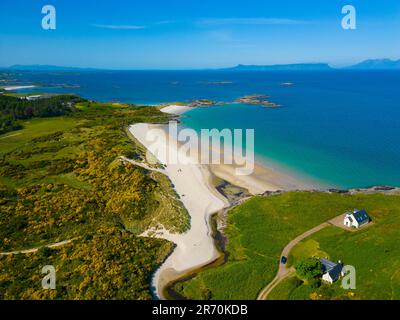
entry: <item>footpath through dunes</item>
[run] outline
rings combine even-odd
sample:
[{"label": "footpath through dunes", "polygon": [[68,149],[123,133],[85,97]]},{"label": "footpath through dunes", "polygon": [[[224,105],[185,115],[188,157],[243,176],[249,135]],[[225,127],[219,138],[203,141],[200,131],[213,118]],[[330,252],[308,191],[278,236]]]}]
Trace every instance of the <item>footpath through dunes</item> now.
[{"label": "footpath through dunes", "polygon": [[67,240],[55,243],[45,246],[40,246],[33,248],[29,249],[21,250],[6,252],[0,252],[0,256],[5,256],[19,254],[25,254],[34,253],[38,251],[39,249],[44,248],[56,248],[72,243],[72,242],[77,239],[71,239]]},{"label": "footpath through dunes", "polygon": [[174,234],[162,229],[151,229],[141,235],[166,239],[174,243],[176,246],[173,252],[160,267],[156,272],[152,281],[154,292],[158,297],[163,298],[162,293],[163,286],[174,279],[178,275],[207,264],[213,261],[218,257],[218,253],[215,247],[210,224],[210,217],[214,214],[228,205],[226,199],[219,194],[211,184],[211,175],[205,166],[197,164],[185,154],[183,150],[171,150],[180,153],[179,156],[186,160],[179,163],[170,163],[159,154],[166,154],[172,148],[177,148],[177,146],[167,145],[165,139],[150,140],[148,133],[150,129],[159,129],[159,133],[162,134],[159,125],[141,124],[132,125],[129,129],[133,136],[144,146],[148,149],[151,147],[160,151],[157,159],[165,168],[165,173],[171,181],[175,189],[189,213],[191,218],[191,227],[189,231],[183,234]]}]

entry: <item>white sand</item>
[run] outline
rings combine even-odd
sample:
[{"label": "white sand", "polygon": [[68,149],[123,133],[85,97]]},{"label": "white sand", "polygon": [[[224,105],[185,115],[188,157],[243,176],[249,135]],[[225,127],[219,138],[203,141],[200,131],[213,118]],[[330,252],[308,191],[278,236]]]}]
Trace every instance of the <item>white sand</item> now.
[{"label": "white sand", "polygon": [[[218,253],[215,248],[209,224],[209,219],[212,214],[224,208],[227,204],[222,197],[215,190],[210,184],[210,173],[205,167],[194,163],[182,164],[167,164],[164,158],[160,157],[158,159],[162,164],[166,165],[165,172],[173,183],[176,191],[181,197],[182,202],[187,209],[191,217],[191,228],[186,234],[172,234],[166,231],[157,232],[156,236],[173,242],[177,245],[173,252],[161,266],[155,274],[152,283],[156,294],[162,298],[161,291],[163,284],[162,282],[164,273],[178,272],[179,273],[210,263],[218,257]],[[140,143],[141,143],[147,148],[155,143],[147,140],[147,132],[152,128],[158,128],[158,126],[145,124],[135,124],[130,127],[130,131]],[[167,144],[160,139],[157,146],[161,150],[168,148]],[[173,144],[169,148],[174,148]],[[189,158],[187,162],[191,162]]]},{"label": "white sand", "polygon": [[209,166],[212,173],[216,176],[234,185],[247,189],[251,194],[256,195],[265,193],[267,191],[272,191],[283,190],[287,191],[292,190],[309,190],[315,188],[315,186],[309,183],[303,182],[293,177],[255,163],[254,166],[254,171],[249,175],[235,175],[235,166],[222,164],[214,165]]},{"label": "white sand", "polygon": [[161,111],[168,114],[172,114],[179,115],[193,108],[188,106],[174,105],[170,105],[166,107],[165,107],[159,110]]},{"label": "white sand", "polygon": [[[152,129],[157,129],[164,133],[162,125],[136,124],[130,127],[130,131],[136,139],[148,149],[156,147],[161,154],[156,156],[159,162],[166,165],[165,172],[172,182],[184,205],[187,209],[191,217],[191,229],[184,234],[172,234],[165,230],[149,230],[142,236],[154,236],[174,242],[177,246],[172,253],[160,267],[152,278],[152,285],[155,293],[162,299],[162,290],[169,282],[190,271],[214,261],[219,256],[215,247],[211,228],[209,224],[211,215],[229,205],[226,199],[220,195],[211,183],[211,172],[220,178],[247,189],[255,195],[266,191],[302,189],[309,187],[291,177],[256,164],[254,173],[248,176],[236,176],[234,165],[201,165],[194,159],[189,158],[177,145],[169,144],[163,139],[158,139],[154,142],[149,140],[148,132]],[[171,149],[180,154],[181,159],[185,159],[187,164],[171,164],[162,155]],[[184,106],[171,105],[160,110],[170,114],[181,114],[192,108]]]},{"label": "white sand", "polygon": [[15,86],[5,87],[4,90],[7,91],[12,91],[22,89],[27,89],[37,87],[33,85],[28,85],[26,86]]}]

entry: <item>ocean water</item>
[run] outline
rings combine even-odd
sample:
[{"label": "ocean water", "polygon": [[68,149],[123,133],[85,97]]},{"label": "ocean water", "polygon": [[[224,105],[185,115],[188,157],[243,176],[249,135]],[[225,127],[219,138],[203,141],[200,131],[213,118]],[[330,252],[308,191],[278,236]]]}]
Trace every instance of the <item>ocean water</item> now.
[{"label": "ocean water", "polygon": [[[324,183],[330,186],[344,188],[380,185],[400,186],[400,71],[333,71],[301,72],[233,72],[211,71],[100,71],[75,73],[45,72],[18,73],[15,78],[26,83],[40,83],[48,86],[22,91],[31,92],[77,93],[86,98],[104,101],[121,101],[139,104],[154,104],[177,101],[189,101],[202,98],[225,102],[230,102],[246,94],[268,94],[271,101],[281,104],[282,108],[270,109],[252,105],[241,105],[230,103],[209,108],[200,108],[186,112],[182,125],[199,130],[205,128],[245,128],[255,129],[255,147],[257,158],[266,163]],[[293,86],[282,86],[283,82],[292,82]]]}]

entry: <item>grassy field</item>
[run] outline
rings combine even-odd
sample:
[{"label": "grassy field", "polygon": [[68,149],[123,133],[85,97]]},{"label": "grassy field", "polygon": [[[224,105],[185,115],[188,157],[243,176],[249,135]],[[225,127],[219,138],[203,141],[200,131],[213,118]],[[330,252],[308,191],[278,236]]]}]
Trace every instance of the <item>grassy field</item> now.
[{"label": "grassy field", "polygon": [[[379,292],[365,291],[363,297],[372,298],[378,296],[388,299],[392,294],[385,293],[384,286],[390,284],[386,281],[374,282],[384,276],[388,279],[392,278],[392,286],[398,274],[394,268],[400,253],[395,247],[395,240],[399,239],[400,207],[400,196],[368,195],[345,195],[321,193],[306,193],[300,192],[264,197],[255,197],[229,212],[229,223],[226,231],[229,241],[227,248],[229,255],[228,262],[223,266],[203,272],[188,282],[179,285],[178,290],[189,298],[236,299],[255,299],[259,291],[273,279],[277,270],[281,251],[288,242],[304,232],[327,220],[354,208],[365,208],[375,221],[375,225],[360,232],[352,233],[333,227],[322,231],[316,235],[330,234],[330,236],[317,238],[313,241],[305,240],[306,246],[295,250],[296,255],[306,256],[316,253],[327,252],[334,259],[340,259],[348,264],[361,265],[362,261],[369,259],[368,266],[360,267],[360,274],[373,275],[372,279],[366,281],[364,285]],[[299,284],[295,279],[287,279],[271,293],[271,297],[280,298],[308,298],[312,292],[308,286]],[[321,291],[332,291],[332,288],[321,288]],[[387,262],[387,257],[392,255],[391,262]],[[299,258],[291,256],[291,262]],[[383,272],[374,272],[369,270],[383,270]],[[387,245],[386,250],[385,238],[389,238]],[[325,292],[326,296],[335,297]],[[293,295],[287,292],[294,291]],[[366,255],[362,256],[364,249]]]},{"label": "grassy field", "polygon": [[[162,122],[169,118],[154,107],[140,107],[123,104],[106,104],[83,102],[76,106],[76,111],[67,116],[48,118],[33,118],[22,121],[23,129],[0,135],[0,252],[5,252],[44,246],[61,241],[75,239],[72,243],[49,252],[24,255],[0,256],[0,299],[150,299],[149,278],[152,271],[172,251],[172,244],[162,240],[137,238],[147,228],[163,225],[172,232],[183,232],[190,227],[190,218],[175,192],[168,177],[119,160],[123,156],[141,161],[145,157],[143,147],[134,143],[126,132],[127,125],[137,122]],[[59,286],[56,292],[44,292],[40,286],[40,265],[55,264]]]},{"label": "grassy field", "polygon": [[[374,223],[366,228],[353,232],[347,231],[333,226],[316,233],[308,239],[301,242],[292,250],[291,259],[294,263],[306,257],[324,255],[335,261],[341,260],[346,265],[352,265],[356,268],[357,281],[355,290],[344,290],[340,285],[340,281],[332,286],[323,286],[317,290],[310,288],[306,283],[296,288],[292,288],[283,294],[296,299],[341,299],[345,298],[358,299],[400,299],[400,248],[397,243],[400,238],[400,203],[398,197],[383,197],[379,195],[369,196],[369,200],[366,204]],[[287,284],[282,284],[281,288],[277,287],[270,295],[277,298],[282,295],[278,292]]]},{"label": "grassy field", "polygon": [[79,125],[79,120],[71,117],[56,117],[58,118],[32,119],[23,122],[24,128],[20,130],[10,132],[0,136],[0,156],[2,156],[8,152],[18,149],[25,145],[30,141],[35,138],[52,133],[59,131],[67,131],[78,125]]}]

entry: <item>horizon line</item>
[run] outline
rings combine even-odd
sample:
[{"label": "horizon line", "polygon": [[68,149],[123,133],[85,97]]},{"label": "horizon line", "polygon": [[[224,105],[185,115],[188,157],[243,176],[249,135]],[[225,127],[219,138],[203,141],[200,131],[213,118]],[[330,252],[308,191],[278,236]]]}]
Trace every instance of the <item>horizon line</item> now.
[{"label": "horizon line", "polygon": [[19,70],[15,67],[40,67],[57,68],[74,69],[98,71],[104,70],[105,71],[185,71],[220,70],[229,69],[241,66],[271,67],[278,66],[305,65],[316,65],[321,64],[328,65],[330,68],[338,70],[347,68],[358,64],[364,62],[368,61],[381,60],[386,60],[394,62],[400,61],[400,58],[395,59],[385,58],[369,58],[350,64],[346,64],[342,66],[333,66],[333,64],[328,62],[300,62],[286,63],[264,64],[248,64],[238,63],[234,65],[225,66],[217,67],[181,67],[183,68],[175,67],[168,68],[158,67],[141,68],[139,67],[116,68],[110,67],[87,67],[71,66],[54,64],[15,64],[7,66],[0,66],[0,69],[12,69]]}]

